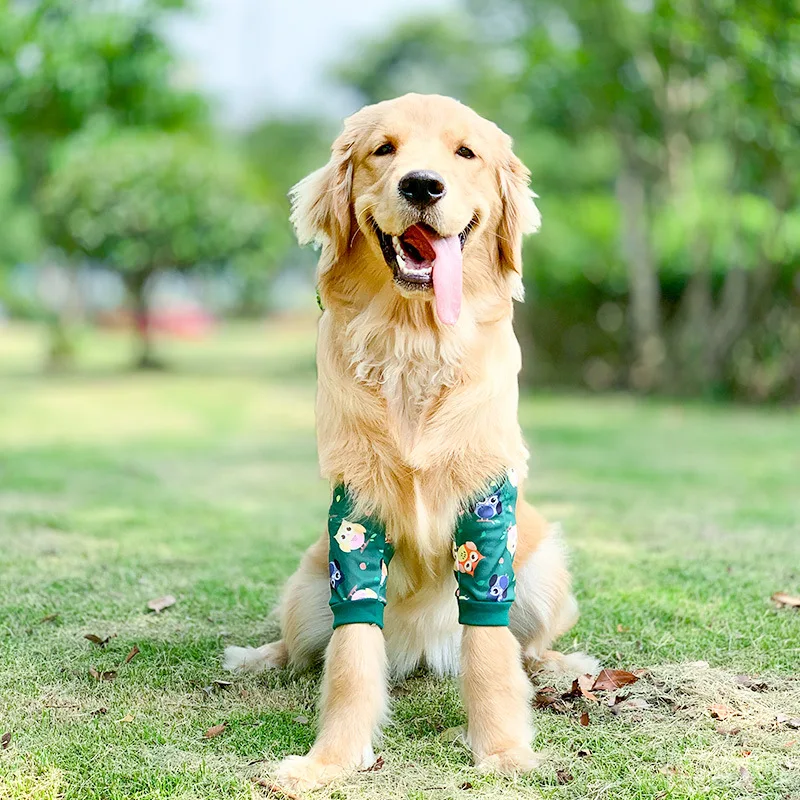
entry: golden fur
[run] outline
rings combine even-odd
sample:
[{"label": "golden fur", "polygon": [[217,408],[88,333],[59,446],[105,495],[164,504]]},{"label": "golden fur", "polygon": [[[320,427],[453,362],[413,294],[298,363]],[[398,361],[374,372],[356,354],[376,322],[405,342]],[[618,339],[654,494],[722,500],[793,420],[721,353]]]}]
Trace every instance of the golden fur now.
[{"label": "golden fur", "polygon": [[[229,667],[255,669],[289,665],[305,666],[326,651],[319,737],[308,756],[287,758],[278,768],[278,780],[288,788],[310,789],[372,762],[372,739],[387,711],[386,672],[400,678],[421,663],[440,675],[461,672],[468,720],[467,738],[479,767],[510,772],[531,769],[537,761],[531,748],[530,687],[522,665],[524,659],[578,672],[594,667],[588,658],[548,652],[551,641],[573,625],[578,615],[560,536],[521,496],[518,505],[517,595],[509,628],[459,627],[452,574],[451,538],[461,504],[509,466],[525,479],[527,455],[517,418],[520,351],[512,326],[512,300],[521,298],[521,240],[540,224],[526,169],[513,153],[508,135],[455,100],[437,96],[409,95],[363,109],[348,119],[333,146],[330,162],[295,187],[293,219],[300,241],[321,245],[317,282],[325,310],[319,323],[317,425],[321,472],[333,482],[344,481],[353,488],[364,511],[378,511],[394,544],[384,628],[359,624],[331,630],[326,533],[310,548],[289,583],[281,608],[282,640],[256,649],[230,648],[225,657]],[[463,251],[463,306],[456,325],[441,325],[434,311],[430,292],[409,294],[394,284],[373,227],[397,236],[421,217],[396,191],[399,177],[416,169],[434,169],[446,180],[447,192],[424,219],[442,235],[453,235],[473,223]],[[374,151],[388,140],[397,150],[391,157],[375,158]],[[478,156],[469,160],[455,154],[466,143]]]}]

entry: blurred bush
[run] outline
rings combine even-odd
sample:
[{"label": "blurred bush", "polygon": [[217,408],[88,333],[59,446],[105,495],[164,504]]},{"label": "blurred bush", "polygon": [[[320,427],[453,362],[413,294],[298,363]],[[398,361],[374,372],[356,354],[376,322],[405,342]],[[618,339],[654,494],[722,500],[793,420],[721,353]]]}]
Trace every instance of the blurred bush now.
[{"label": "blurred bush", "polygon": [[94,136],[74,137],[61,155],[38,197],[48,240],[70,256],[92,260],[119,272],[133,301],[141,343],[139,367],[153,366],[149,332],[148,283],[160,270],[183,271],[199,267],[240,265],[244,270],[263,267],[268,255],[269,212],[247,168],[232,154],[181,134],[113,130],[99,141]]}]

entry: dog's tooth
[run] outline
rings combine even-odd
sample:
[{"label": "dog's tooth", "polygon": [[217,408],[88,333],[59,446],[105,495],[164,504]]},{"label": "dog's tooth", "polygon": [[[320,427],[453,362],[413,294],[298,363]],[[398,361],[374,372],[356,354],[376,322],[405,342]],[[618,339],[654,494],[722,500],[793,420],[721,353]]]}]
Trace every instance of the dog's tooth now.
[{"label": "dog's tooth", "polygon": [[402,270],[407,271],[406,268],[405,260],[399,253],[395,255],[399,266]]}]

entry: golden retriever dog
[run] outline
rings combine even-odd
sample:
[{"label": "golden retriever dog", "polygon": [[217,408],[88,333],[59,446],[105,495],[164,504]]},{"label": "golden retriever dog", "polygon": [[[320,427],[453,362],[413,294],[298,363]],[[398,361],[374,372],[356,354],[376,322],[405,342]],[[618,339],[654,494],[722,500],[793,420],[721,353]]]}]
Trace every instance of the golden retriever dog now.
[{"label": "golden retriever dog", "polygon": [[[384,628],[363,622],[332,628],[327,533],[309,548],[288,584],[280,609],[282,639],[258,648],[228,648],[225,659],[227,668],[257,670],[287,666],[303,667],[324,656],[319,734],[308,755],[288,757],[277,767],[280,785],[306,791],[373,763],[373,739],[388,713],[387,680],[402,678],[421,664],[439,675],[460,674],[467,717],[466,739],[479,768],[513,774],[534,768],[531,686],[525,668],[536,664],[578,673],[595,669],[593,660],[579,653],[566,656],[548,650],[552,641],[576,623],[577,610],[559,532],[521,497],[528,455],[518,421],[518,376],[522,355],[512,327],[512,300],[522,300],[522,237],[538,228],[540,220],[526,169],[513,152],[509,136],[467,107],[448,97],[412,94],[366,107],[347,119],[327,164],[293,188],[293,219],[300,242],[319,244],[318,289],[324,311],[319,323],[317,421],[320,471],[333,485],[346,484],[364,513],[378,513],[396,552],[389,566]],[[508,627],[459,626],[453,574],[453,530],[464,503],[510,467],[518,476],[516,590]]]}]

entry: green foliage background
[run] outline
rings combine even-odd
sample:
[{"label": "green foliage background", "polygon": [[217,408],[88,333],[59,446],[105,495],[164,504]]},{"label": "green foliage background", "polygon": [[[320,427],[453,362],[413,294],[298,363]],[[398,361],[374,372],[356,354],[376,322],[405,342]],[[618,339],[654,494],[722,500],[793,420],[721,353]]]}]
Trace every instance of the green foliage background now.
[{"label": "green foliage background", "polygon": [[[329,79],[367,103],[411,91],[450,93],[496,121],[514,137],[519,154],[531,169],[543,216],[543,230],[526,246],[527,305],[518,311],[518,331],[528,350],[528,379],[541,384],[787,401],[800,397],[800,67],[800,1],[666,0],[463,0],[442,16],[416,17],[355,48],[345,63],[332,67]],[[37,242],[129,272],[131,263],[157,251],[181,268],[194,261],[237,262],[248,237],[233,235],[235,213],[217,214],[212,235],[203,186],[222,180],[226,202],[242,202],[243,218],[258,199],[270,212],[256,269],[242,273],[240,309],[258,313],[265,280],[309,260],[295,253],[285,194],[293,183],[323,162],[340,120],[321,118],[312,108],[293,117],[271,115],[236,139],[215,132],[206,100],[181,87],[173,55],[159,31],[165,14],[186,13],[182,2],[143,2],[122,6],[92,1],[0,2],[0,119],[7,150],[0,160],[0,207],[6,208],[0,266],[35,259]],[[184,149],[182,170],[195,158],[209,166],[188,204],[177,197],[175,162],[161,158],[168,149]],[[117,157],[120,164],[150,163],[167,170],[164,179],[139,175],[138,198],[110,166]],[[165,189],[144,215],[155,224],[146,236],[121,219],[135,213],[126,205],[160,186]],[[179,217],[184,227],[167,258],[153,242]],[[98,211],[102,185],[127,194]],[[245,184],[223,177],[248,171],[258,179]],[[98,140],[104,143],[96,166],[90,151]],[[77,234],[76,225],[96,233],[90,238]],[[208,258],[212,239],[218,257]]]}]

